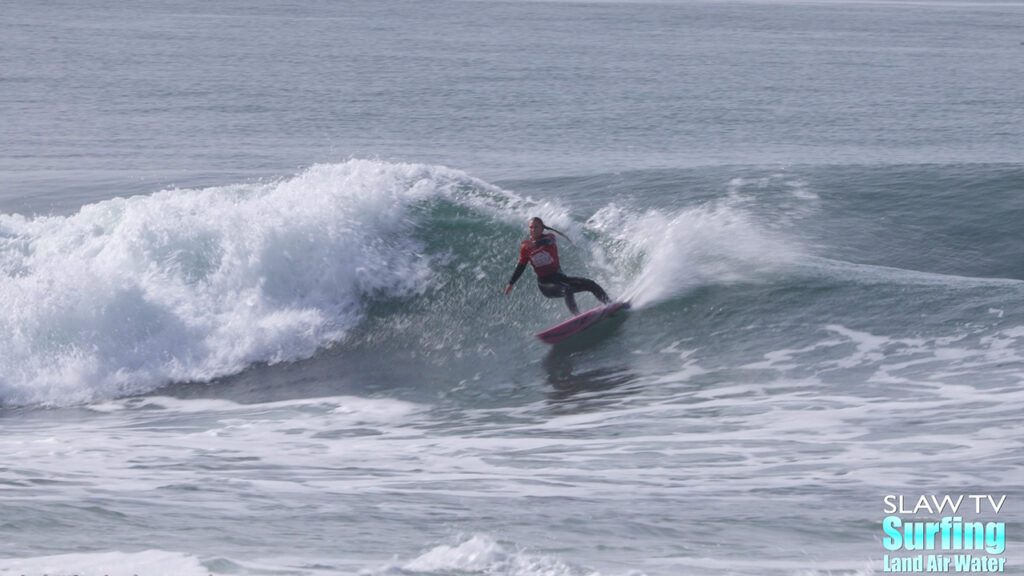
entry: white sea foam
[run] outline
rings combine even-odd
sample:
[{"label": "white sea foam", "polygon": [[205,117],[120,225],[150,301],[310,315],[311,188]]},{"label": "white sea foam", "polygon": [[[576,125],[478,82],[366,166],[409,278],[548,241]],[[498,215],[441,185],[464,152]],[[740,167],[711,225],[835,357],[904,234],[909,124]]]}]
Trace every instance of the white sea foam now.
[{"label": "white sea foam", "polygon": [[727,283],[756,278],[797,261],[802,252],[799,246],[762,226],[742,208],[727,201],[682,209],[674,212],[651,210],[640,213],[615,205],[605,207],[590,218],[587,224],[612,240],[609,259],[640,263],[639,267],[628,272],[634,275],[623,292],[623,297],[630,300],[638,307],[655,304],[679,295],[697,286],[713,283]]},{"label": "white sea foam", "polygon": [[462,574],[517,576],[575,576],[579,575],[600,576],[596,573],[576,569],[554,557],[521,550],[510,550],[489,536],[477,534],[456,545],[439,545],[427,551],[413,560],[402,565],[402,570],[414,573],[426,573],[430,574],[456,572]]},{"label": "white sea foam", "polygon": [[72,576],[136,576],[140,575],[153,576],[205,576],[211,572],[201,564],[197,558],[186,554],[159,550],[149,550],[135,553],[109,552],[66,554],[40,557],[0,559],[0,576]]}]

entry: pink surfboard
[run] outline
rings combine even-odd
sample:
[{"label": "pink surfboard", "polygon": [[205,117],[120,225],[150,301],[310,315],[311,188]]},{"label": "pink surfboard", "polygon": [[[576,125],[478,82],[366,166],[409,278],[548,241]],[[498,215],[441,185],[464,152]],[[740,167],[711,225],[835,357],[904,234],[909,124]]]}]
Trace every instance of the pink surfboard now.
[{"label": "pink surfboard", "polygon": [[630,306],[628,302],[613,302],[587,311],[576,316],[536,335],[538,339],[549,344],[554,344],[581,332],[602,320]]}]

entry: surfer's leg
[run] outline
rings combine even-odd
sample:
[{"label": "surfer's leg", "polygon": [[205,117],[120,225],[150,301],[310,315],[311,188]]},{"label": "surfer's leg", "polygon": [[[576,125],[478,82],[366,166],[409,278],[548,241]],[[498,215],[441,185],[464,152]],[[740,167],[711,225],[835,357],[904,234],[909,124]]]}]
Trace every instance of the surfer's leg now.
[{"label": "surfer's leg", "polygon": [[609,304],[611,300],[601,286],[589,279],[580,277],[570,277],[566,279],[570,292],[581,292],[586,291],[592,293],[598,300],[604,304]]},{"label": "surfer's leg", "polygon": [[565,290],[565,301],[566,305],[573,316],[581,314],[575,301],[574,294],[571,290]]},{"label": "surfer's leg", "polygon": [[545,278],[538,278],[538,287],[545,296],[551,298],[563,297],[568,308],[574,316],[579,314],[579,310],[574,297],[574,292],[580,291],[573,289],[571,279],[561,274],[543,277]]}]

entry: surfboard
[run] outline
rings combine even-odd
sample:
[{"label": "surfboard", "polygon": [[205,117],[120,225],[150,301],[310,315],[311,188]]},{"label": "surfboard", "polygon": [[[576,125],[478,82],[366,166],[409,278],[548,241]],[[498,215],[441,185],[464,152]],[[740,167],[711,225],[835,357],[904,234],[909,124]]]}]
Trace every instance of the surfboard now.
[{"label": "surfboard", "polygon": [[594,308],[568,320],[537,334],[536,337],[545,343],[554,344],[573,336],[593,326],[602,320],[630,307],[629,302],[614,302]]}]

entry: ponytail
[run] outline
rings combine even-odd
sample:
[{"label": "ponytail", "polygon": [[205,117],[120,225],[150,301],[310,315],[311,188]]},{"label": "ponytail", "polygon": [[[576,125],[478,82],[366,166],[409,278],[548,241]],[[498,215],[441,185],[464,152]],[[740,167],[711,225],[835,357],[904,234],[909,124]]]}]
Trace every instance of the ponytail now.
[{"label": "ponytail", "polygon": [[541,224],[542,228],[546,231],[549,230],[561,236],[571,244],[573,244],[572,240],[565,234],[558,230],[545,224],[542,219],[538,217],[533,217],[530,222],[535,221]]},{"label": "ponytail", "polygon": [[560,231],[554,228],[545,225],[544,228],[545,230],[549,230],[556,233],[564,238],[571,244],[572,244],[572,240],[566,235]]}]

